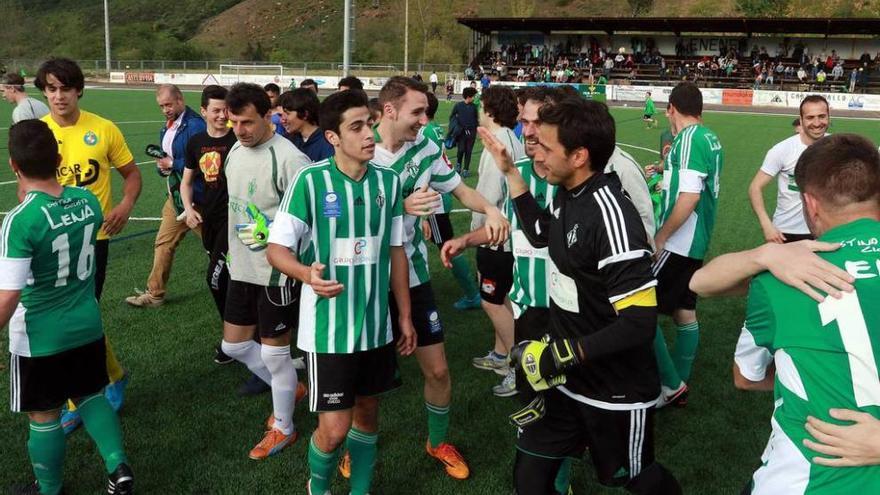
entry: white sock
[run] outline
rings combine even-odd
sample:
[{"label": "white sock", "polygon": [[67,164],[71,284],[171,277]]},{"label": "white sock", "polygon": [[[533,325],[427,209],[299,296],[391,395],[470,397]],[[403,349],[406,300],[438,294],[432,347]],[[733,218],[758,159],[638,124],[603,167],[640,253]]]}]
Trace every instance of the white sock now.
[{"label": "white sock", "polygon": [[297,374],[290,353],[290,346],[271,346],[263,344],[261,352],[262,359],[271,374],[271,383],[273,403],[273,412],[275,421],[274,426],[284,434],[289,435],[294,431],[293,416],[297,383]]},{"label": "white sock", "polygon": [[249,340],[244,342],[232,343],[223,340],[221,344],[222,351],[227,355],[247,366],[247,368],[261,379],[267,384],[271,384],[271,376],[261,356],[261,345],[253,340]]}]

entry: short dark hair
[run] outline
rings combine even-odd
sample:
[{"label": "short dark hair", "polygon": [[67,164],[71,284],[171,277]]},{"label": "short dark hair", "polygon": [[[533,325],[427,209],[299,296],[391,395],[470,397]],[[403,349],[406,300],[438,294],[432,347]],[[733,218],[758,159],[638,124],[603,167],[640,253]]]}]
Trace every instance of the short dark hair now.
[{"label": "short dark hair", "polygon": [[279,96],[277,103],[286,111],[295,111],[300,119],[305,120],[314,125],[319,125],[319,113],[320,101],[317,95],[311,90],[307,88],[298,88],[291,91],[286,91]]},{"label": "short dark hair", "polygon": [[381,105],[378,97],[374,97],[369,99],[368,104],[371,113],[377,113],[381,114],[383,111],[382,105]]},{"label": "short dark hair", "polygon": [[801,191],[815,196],[829,205],[839,207],[871,200],[880,201],[880,154],[874,144],[864,137],[854,134],[841,133],[823,137],[804,150],[797,163],[795,170],[795,181]]},{"label": "short dark hair", "polygon": [[323,129],[331,131],[339,135],[343,115],[348,109],[361,107],[368,108],[368,99],[366,93],[362,90],[353,89],[346,91],[338,92],[331,95],[324,99],[320,106],[320,120]]},{"label": "short dark hair", "polygon": [[24,78],[20,75],[16,73],[12,72],[7,72],[7,73],[0,75],[0,84],[2,84],[14,87],[15,90],[20,91],[24,91],[24,87],[25,83]]},{"label": "short dark hair", "polygon": [[532,101],[544,103],[550,98],[551,93],[555,91],[554,89],[544,86],[534,86],[526,88],[526,89],[523,95],[523,104],[529,101]]},{"label": "short dark hair", "polygon": [[201,95],[201,108],[207,108],[211,99],[221,100],[225,100],[228,93],[228,90],[224,87],[217,85],[209,85],[204,88]]},{"label": "short dark hair", "polygon": [[8,146],[10,157],[24,176],[34,179],[46,179],[55,178],[58,158],[58,145],[53,133],[46,123],[40,120],[22,120],[9,129]]},{"label": "short dark hair", "polygon": [[308,79],[304,79],[300,84],[299,87],[303,88],[304,87],[313,86],[317,88],[318,86],[317,82],[310,78],[306,78]]},{"label": "short dark hair", "polygon": [[49,74],[53,75],[62,85],[76,89],[81,97],[83,93],[85,83],[83,72],[76,62],[67,58],[50,58],[41,64],[37,72],[34,83],[40,91],[44,91],[48,83],[47,78]]},{"label": "short dark hair", "polygon": [[825,103],[826,109],[830,114],[830,106],[827,100],[824,96],[816,94],[812,94],[805,97],[801,102],[799,106],[799,115],[802,116],[805,104],[814,103]]},{"label": "short dark hair", "polygon": [[271,107],[271,102],[264,89],[256,84],[250,83],[236,83],[231,88],[226,96],[226,100],[228,111],[236,115],[240,115],[248,105],[253,105],[260,116],[265,116],[269,111]]},{"label": "short dark hair", "polygon": [[465,87],[462,92],[462,96],[464,99],[476,97],[477,92],[476,88],[469,87]]},{"label": "short dark hair", "polygon": [[508,87],[495,85],[484,89],[482,93],[481,102],[484,112],[492,117],[493,121],[497,124],[511,129],[516,126],[516,121],[518,114],[517,101],[513,90]]},{"label": "short dark hair", "polygon": [[266,92],[272,92],[276,94],[280,94],[281,92],[280,88],[277,84],[273,83],[269,83],[263,86],[263,90]]},{"label": "short dark hair", "polygon": [[387,103],[392,103],[396,108],[399,100],[403,98],[408,91],[416,91],[424,94],[428,93],[427,85],[409,77],[399,76],[393,76],[384,84],[379,93],[379,101],[383,106]]},{"label": "short dark hair", "polygon": [[562,99],[570,97],[582,98],[582,96],[573,85],[564,84],[552,88],[557,95],[557,99]]},{"label": "short dark hair", "polygon": [[350,89],[356,89],[363,90],[363,85],[362,81],[358,78],[354,76],[348,76],[339,80],[338,87],[346,86]]},{"label": "short dark hair", "polygon": [[800,118],[795,118],[792,122],[792,126],[795,127],[800,126],[801,124]]},{"label": "short dark hair", "polygon": [[669,97],[668,104],[674,107],[677,111],[683,115],[694,117],[702,116],[703,102],[702,94],[697,86],[691,82],[681,82],[673,88]]},{"label": "short dark hair", "polygon": [[603,171],[615,148],[616,131],[614,119],[610,114],[606,105],[602,103],[578,97],[569,97],[560,100],[553,104],[542,106],[538,113],[542,124],[557,126],[559,139],[568,155],[579,148],[586,148],[590,156],[590,169],[595,172]]},{"label": "short dark hair", "polygon": [[439,102],[436,96],[433,92],[428,92],[427,95],[428,105],[426,110],[426,114],[429,119],[433,120],[435,116],[439,106]]}]

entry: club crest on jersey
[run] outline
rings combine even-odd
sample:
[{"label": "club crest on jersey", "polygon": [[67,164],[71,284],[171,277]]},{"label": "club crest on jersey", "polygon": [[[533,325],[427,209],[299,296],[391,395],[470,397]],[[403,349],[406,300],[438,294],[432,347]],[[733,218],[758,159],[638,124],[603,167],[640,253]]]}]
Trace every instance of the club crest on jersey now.
[{"label": "club crest on jersey", "polygon": [[417,164],[413,161],[408,161],[404,168],[406,172],[409,176],[414,177],[416,176],[419,168]]},{"label": "club crest on jersey", "polygon": [[575,224],[570,231],[566,234],[567,243],[567,247],[570,248],[577,243],[577,232],[580,224]]},{"label": "club crest on jersey", "polygon": [[376,197],[376,204],[379,208],[383,208],[385,204],[385,200],[384,195],[380,194]]},{"label": "club crest on jersey", "polygon": [[323,203],[323,216],[329,218],[337,218],[341,216],[341,211],[339,203],[339,198],[337,193],[332,191],[325,192]]},{"label": "club crest on jersey", "polygon": [[92,130],[86,132],[83,138],[83,142],[88,146],[95,146],[99,141],[98,137]]}]

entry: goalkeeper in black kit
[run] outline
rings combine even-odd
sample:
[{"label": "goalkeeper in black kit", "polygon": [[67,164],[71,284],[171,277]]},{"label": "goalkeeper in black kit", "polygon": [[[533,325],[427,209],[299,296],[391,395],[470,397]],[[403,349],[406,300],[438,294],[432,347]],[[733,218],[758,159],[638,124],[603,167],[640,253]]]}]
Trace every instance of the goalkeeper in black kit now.
[{"label": "goalkeeper in black kit", "polygon": [[661,389],[652,345],[657,320],[655,281],[651,268],[651,250],[638,212],[623,193],[616,175],[602,172],[615,147],[615,123],[604,104],[571,97],[542,107],[535,160],[547,169],[547,181],[560,187],[548,210],[540,210],[503,145],[481,127],[480,134],[506,179],[519,221],[530,243],[536,248],[548,247],[550,258],[550,319],[547,337],[541,341],[523,341],[511,353],[511,364],[539,394],[522,413],[512,417],[519,427],[514,480],[517,495],[545,495],[553,492],[554,478],[565,457],[580,458],[588,445],[599,482],[604,485],[622,487],[634,494],[677,495],[682,491],[675,477],[654,459],[653,408]]}]

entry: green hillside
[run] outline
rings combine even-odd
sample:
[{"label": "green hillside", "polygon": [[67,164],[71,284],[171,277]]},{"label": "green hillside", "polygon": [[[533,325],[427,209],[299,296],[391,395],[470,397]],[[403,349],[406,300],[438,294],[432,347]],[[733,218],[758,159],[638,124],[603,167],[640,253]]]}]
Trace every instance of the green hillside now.
[{"label": "green hillside", "polygon": [[[207,59],[279,61],[341,61],[342,17],[343,0],[110,0],[113,59],[203,60]],[[470,36],[468,30],[454,22],[458,16],[623,16],[632,15],[663,16],[718,16],[731,15],[764,16],[806,15],[819,17],[880,15],[880,0],[831,0],[819,3],[801,0],[630,0],[623,2],[612,0],[448,0],[410,0],[410,61],[432,63],[465,63]],[[0,31],[0,60],[16,58],[42,58],[54,53],[81,59],[103,59],[103,0],[0,0],[0,12],[4,13],[4,29]],[[403,60],[403,36],[404,0],[355,0],[356,24],[356,41],[353,61],[361,63],[399,62]]]}]

